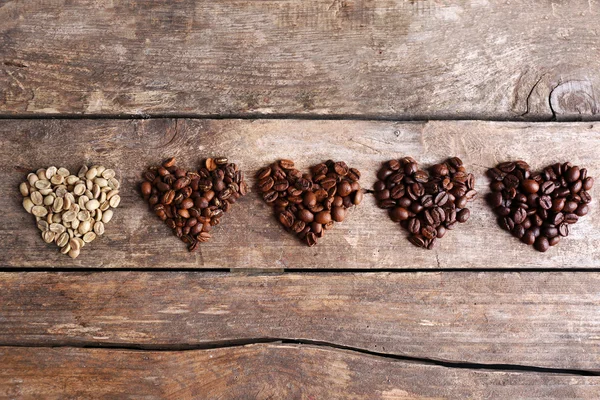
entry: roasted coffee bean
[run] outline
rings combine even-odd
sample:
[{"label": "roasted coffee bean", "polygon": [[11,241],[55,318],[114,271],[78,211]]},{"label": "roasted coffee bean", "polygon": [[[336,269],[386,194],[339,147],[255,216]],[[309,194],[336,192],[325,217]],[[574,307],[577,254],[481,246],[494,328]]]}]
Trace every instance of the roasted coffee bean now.
[{"label": "roasted coffee bean", "polygon": [[295,220],[294,214],[290,211],[282,211],[284,212],[280,213],[278,218],[280,223],[286,228],[291,228]]},{"label": "roasted coffee bean", "polygon": [[[158,217],[166,222],[175,235],[188,244],[188,249],[192,251],[196,250],[199,242],[204,242],[210,239],[209,229],[213,226],[219,224],[219,219],[239,197],[244,196],[249,190],[241,172],[235,164],[229,163],[225,157],[206,159],[198,171],[187,171],[175,165],[175,159],[170,159],[157,168],[151,168],[143,174],[146,181],[142,183],[142,193]],[[261,172],[264,178],[270,178],[271,170]],[[113,201],[117,195],[107,200]],[[152,171],[157,171],[157,175]]]},{"label": "roasted coffee bean", "polygon": [[537,193],[540,188],[538,182],[532,179],[526,179],[528,180],[524,180],[521,184],[526,193]]},{"label": "roasted coffee bean", "polygon": [[[464,221],[468,220],[469,210],[463,211],[469,202],[476,197],[476,192],[473,188],[474,184],[474,176],[466,171],[460,159],[456,158],[449,159],[442,163],[436,164],[429,169],[430,173],[420,168],[416,161],[408,156],[399,160],[391,160],[385,163],[377,173],[378,181],[374,184],[375,197],[378,201],[378,206],[385,209],[389,209],[390,218],[395,222],[400,222],[401,226],[408,230],[410,234],[409,239],[424,248],[431,248],[435,243],[435,239],[443,237],[447,229],[452,229],[457,221],[457,213],[460,213],[460,219]],[[502,194],[498,206],[502,203]]]},{"label": "roasted coffee bean", "polygon": [[[489,169],[489,175],[493,181],[489,184],[492,191],[488,201],[496,213],[501,217],[500,224],[504,229],[511,228],[513,234],[527,244],[535,244],[535,248],[539,251],[546,251],[549,247],[557,244],[560,238],[568,235],[568,224],[573,224],[590,211],[587,204],[592,200],[586,188],[593,187],[593,178],[589,177],[586,169],[582,169],[569,163],[557,163],[544,169],[541,173],[531,173],[528,164],[521,161],[513,162],[500,163],[496,168]],[[498,184],[502,174],[502,185]]]},{"label": "roasted coffee bean", "polygon": [[498,207],[502,204],[503,200],[502,193],[498,191],[494,192],[492,192],[489,197],[489,202],[491,207],[494,208]]},{"label": "roasted coffee bean", "polygon": [[426,243],[422,236],[413,235],[411,236],[409,236],[408,240],[414,245],[418,247],[426,247]]},{"label": "roasted coffee bean", "polygon": [[[363,198],[363,193],[358,182],[361,173],[357,170],[350,167],[343,161],[335,162],[330,160],[313,166],[310,174],[303,174],[295,168],[292,160],[280,160],[270,166],[260,170],[257,175],[259,190],[264,192],[263,199],[274,206],[279,220],[288,229],[294,233],[309,246],[315,245],[318,238],[322,237],[325,229],[332,227],[334,222],[341,222],[345,219],[347,210],[350,206],[360,204]],[[389,190],[385,185],[381,188],[388,191],[377,196],[381,203],[389,200]]]}]

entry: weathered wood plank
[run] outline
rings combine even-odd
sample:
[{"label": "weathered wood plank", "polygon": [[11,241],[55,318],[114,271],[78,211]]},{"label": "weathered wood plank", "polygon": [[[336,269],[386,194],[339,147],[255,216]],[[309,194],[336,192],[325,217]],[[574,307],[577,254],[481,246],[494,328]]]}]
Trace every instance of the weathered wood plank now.
[{"label": "weathered wood plank", "polygon": [[168,352],[64,348],[52,349],[0,347],[0,396],[4,398],[37,399],[61,399],[65,398],[176,399],[377,399],[536,398],[598,398],[600,394],[600,378],[524,372],[488,371],[457,369],[403,362],[334,349],[286,344],[271,344],[198,351]]},{"label": "weathered wood plank", "polygon": [[[497,226],[495,217],[482,196],[489,191],[485,170],[501,160],[523,158],[538,168],[557,161],[570,160],[588,168],[592,176],[599,172],[600,125],[589,123],[546,124],[467,122],[396,123],[392,122],[275,120],[267,121],[226,120],[159,120],[127,121],[101,120],[5,120],[0,125],[0,171],[4,177],[0,184],[0,267],[64,267],[157,268],[390,268],[573,268],[600,267],[600,218],[596,199],[591,205],[592,211],[573,228],[570,237],[543,255],[522,244]],[[347,219],[330,230],[317,246],[309,248],[291,235],[286,233],[272,215],[271,209],[254,192],[241,200],[214,230],[214,239],[201,245],[201,251],[191,254],[147,208],[137,191],[143,170],[169,156],[177,156],[181,165],[195,168],[202,157],[226,154],[245,170],[252,185],[255,171],[278,158],[292,158],[301,169],[330,158],[344,160],[362,171],[361,185],[365,188],[371,188],[381,163],[391,158],[412,155],[426,165],[440,161],[450,156],[460,156],[477,177],[476,186],[481,195],[473,204],[471,220],[448,234],[433,252],[419,249],[409,244],[402,228],[389,219],[386,212],[377,208],[373,196],[367,195],[362,205],[351,211]],[[118,169],[123,185],[121,206],[103,238],[86,247],[78,259],[72,260],[41,240],[32,217],[24,212],[17,187],[29,171],[54,164],[77,168],[85,161],[102,163]]]},{"label": "weathered wood plank", "polygon": [[557,118],[598,118],[600,78],[600,39],[597,21],[600,10],[597,2],[585,0],[562,2],[517,0],[507,1],[452,0],[443,2],[430,0],[405,1],[377,0],[336,1],[327,0],[217,1],[191,1],[118,2],[94,0],[71,2],[60,0],[49,2],[37,1],[4,1],[0,9],[0,114],[8,115],[67,114],[103,115],[126,114],[216,115],[229,114],[326,114],[407,118],[517,118],[550,119],[555,113]]},{"label": "weathered wood plank", "polygon": [[68,273],[0,273],[0,345],[87,345],[91,344],[157,346],[204,345],[216,343],[237,343],[263,339],[285,339],[323,342],[384,353],[448,361],[494,364],[514,364],[555,368],[600,370],[597,363],[600,358],[600,273],[434,273],[286,274],[278,276],[241,276],[211,273],[132,272]]}]

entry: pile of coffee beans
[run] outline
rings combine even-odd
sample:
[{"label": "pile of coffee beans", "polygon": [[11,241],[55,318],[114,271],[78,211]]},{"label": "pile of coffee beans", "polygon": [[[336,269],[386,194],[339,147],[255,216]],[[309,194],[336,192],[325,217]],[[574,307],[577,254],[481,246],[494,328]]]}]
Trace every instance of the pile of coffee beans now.
[{"label": "pile of coffee beans", "polygon": [[85,165],[80,168],[78,175],[72,175],[68,169],[52,166],[29,174],[26,181],[20,184],[19,189],[23,197],[23,206],[28,213],[33,214],[36,218],[37,226],[42,233],[42,239],[47,243],[54,243],[59,247],[62,254],[67,254],[73,258],[78,257],[82,248],[88,243],[92,242],[96,237],[104,234],[106,224],[112,219],[113,213],[112,209],[117,208],[120,202],[119,188],[120,184],[113,169],[108,169],[100,165],[95,165],[89,168]]},{"label": "pile of coffee beans", "polygon": [[467,222],[471,211],[465,206],[476,197],[477,193],[474,189],[474,176],[466,171],[461,160],[457,157],[451,158],[443,163],[433,165],[428,171],[420,169],[417,162],[412,157],[406,157],[399,160],[391,160],[384,164],[377,174],[378,180],[374,186],[376,200],[379,208],[388,209],[390,217],[394,222],[398,222],[410,233],[409,240],[414,246],[430,249],[434,247],[437,239],[443,238],[447,230],[452,230],[459,223]]},{"label": "pile of coffee beans", "polygon": [[240,197],[246,195],[248,191],[248,186],[244,179],[243,174],[234,163],[229,163],[227,158],[223,157],[205,159],[204,166],[197,171],[188,171],[175,165],[176,160],[172,158],[165,161],[161,166],[150,168],[143,174],[144,181],[141,185],[141,191],[154,213],[172,229],[174,234],[188,245],[189,251],[195,251],[200,243],[210,240],[212,227],[219,224],[221,218]]},{"label": "pile of coffee beans", "polygon": [[532,245],[539,251],[544,252],[559,242],[561,237],[566,237],[569,232],[569,225],[577,222],[579,218],[586,215],[589,210],[588,204],[591,200],[590,190],[593,186],[593,178],[589,176],[586,169],[573,165],[569,162],[555,164],[544,168],[542,172],[532,173],[528,164],[522,160],[513,162],[504,162],[489,170],[489,175],[492,180],[490,187],[492,191],[488,200],[494,211],[498,215],[501,227],[510,232],[525,244]]},{"label": "pile of coffee beans", "polygon": [[294,162],[289,160],[280,160],[260,170],[257,175],[258,187],[265,201],[273,206],[277,218],[287,231],[292,232],[309,246],[313,246],[317,243],[317,239],[324,235],[324,231],[331,228],[335,222],[342,222],[345,218],[348,207],[362,203],[363,193],[358,182],[360,178],[360,172],[354,168],[349,168],[344,161],[335,162],[331,160],[313,166],[308,174],[304,174],[294,167]]}]

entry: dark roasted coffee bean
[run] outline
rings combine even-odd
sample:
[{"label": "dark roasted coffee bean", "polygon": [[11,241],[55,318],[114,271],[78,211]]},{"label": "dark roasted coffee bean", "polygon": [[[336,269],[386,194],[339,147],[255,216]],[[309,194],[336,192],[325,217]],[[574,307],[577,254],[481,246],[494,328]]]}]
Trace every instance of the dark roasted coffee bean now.
[{"label": "dark roasted coffee bean", "polygon": [[536,239],[534,247],[535,247],[537,251],[544,252],[548,250],[550,246],[548,240],[548,238],[544,236],[540,236]]},{"label": "dark roasted coffee bean", "polygon": [[407,226],[409,232],[413,234],[417,234],[419,233],[421,229],[421,225],[419,219],[415,218],[410,218]]},{"label": "dark roasted coffee bean", "polygon": [[583,189],[587,191],[591,190],[593,186],[594,182],[593,178],[592,177],[588,177],[583,180]]},{"label": "dark roasted coffee bean", "polygon": [[535,241],[536,240],[536,236],[534,234],[531,230],[532,229],[527,229],[521,238],[521,241],[526,244],[528,245],[532,245]]},{"label": "dark roasted coffee bean", "polygon": [[526,179],[528,180],[524,180],[521,184],[526,193],[536,193],[538,192],[540,188],[538,182],[532,179]]},{"label": "dark roasted coffee bean", "polygon": [[504,229],[508,231],[512,231],[515,226],[515,224],[512,218],[508,217],[505,217],[500,219],[500,226]]},{"label": "dark roasted coffee bean", "polygon": [[555,189],[555,185],[553,181],[546,181],[541,185],[540,189],[542,193],[547,195],[551,194],[554,190]]},{"label": "dark roasted coffee bean", "polygon": [[413,177],[416,182],[425,183],[429,180],[429,177],[427,172],[422,170],[417,170],[413,175]]},{"label": "dark roasted coffee bean", "polygon": [[430,195],[426,195],[421,198],[421,203],[423,207],[428,208],[433,207],[433,206],[435,203],[432,196]]},{"label": "dark roasted coffee bean", "polygon": [[590,194],[588,193],[590,192],[584,191],[582,190],[579,194],[580,198],[581,196],[581,200],[584,204],[588,204],[590,203],[592,199]]},{"label": "dark roasted coffee bean", "polygon": [[578,216],[581,217],[587,215],[588,211],[589,213],[589,208],[587,204],[582,204],[578,206],[574,213]]},{"label": "dark roasted coffee bean", "polygon": [[567,213],[566,215],[565,213],[564,221],[569,224],[573,224],[577,222],[578,220],[578,216],[574,213]]},{"label": "dark roasted coffee bean", "polygon": [[552,206],[552,201],[551,197],[547,195],[542,195],[544,196],[540,196],[538,200],[539,207],[546,210],[550,209]]},{"label": "dark roasted coffee bean", "polygon": [[556,226],[560,225],[564,220],[564,214],[561,212],[557,213],[550,219],[550,221],[551,223]]},{"label": "dark roasted coffee bean", "polygon": [[457,217],[456,218],[458,222],[463,223],[467,221],[469,219],[470,215],[470,211],[468,208],[464,208],[457,213]]},{"label": "dark roasted coffee bean", "polygon": [[434,201],[435,205],[440,206],[440,207],[445,205],[448,201],[449,199],[449,195],[445,192],[440,192],[435,196]]},{"label": "dark roasted coffee bean", "polygon": [[435,176],[439,177],[441,176],[445,176],[449,174],[449,172],[448,168],[446,164],[436,164],[431,167],[431,169],[432,175]]},{"label": "dark roasted coffee bean", "polygon": [[414,245],[418,247],[425,247],[426,245],[426,243],[424,239],[420,236],[409,236],[408,240]]},{"label": "dark roasted coffee bean", "polygon": [[578,205],[576,202],[572,201],[567,201],[569,202],[566,202],[563,208],[563,212],[567,213],[571,213],[575,211],[577,209]]},{"label": "dark roasted coffee bean", "polygon": [[516,165],[514,162],[504,162],[499,164],[498,163],[497,169],[506,173],[510,173],[511,172],[515,169]]},{"label": "dark roasted coffee bean", "polygon": [[[466,172],[459,159],[450,159],[443,163],[435,164],[430,168],[431,176],[424,170],[419,168],[415,160],[408,156],[398,161],[393,160],[383,165],[377,175],[379,180],[375,185],[375,195],[380,208],[390,208],[390,216],[393,221],[398,222],[414,236],[420,237],[424,242],[423,247],[431,247],[435,243],[434,239],[443,237],[447,229],[453,228],[457,218],[457,205],[459,211],[465,208],[470,200],[475,199],[476,193],[473,189],[474,183],[474,176]],[[469,214],[468,210],[461,213],[461,218],[465,218]]]},{"label": "dark roasted coffee bean", "polygon": [[525,233],[526,228],[523,227],[523,225],[515,225],[513,229],[512,230],[513,235],[518,238],[521,239]]},{"label": "dark roasted coffee bean", "polygon": [[396,204],[396,202],[395,201],[391,199],[386,199],[388,200],[383,200],[378,202],[378,206],[383,209],[388,209],[393,208]]},{"label": "dark roasted coffee bean", "polygon": [[492,168],[488,170],[488,175],[494,180],[499,181],[503,181],[507,174],[504,172],[503,172],[497,168]]},{"label": "dark roasted coffee bean", "polygon": [[489,198],[489,202],[492,208],[494,208],[498,207],[502,204],[503,200],[502,193],[498,191],[499,192],[494,192],[490,194]]},{"label": "dark roasted coffee bean", "polygon": [[579,167],[575,166],[573,166],[566,171],[564,175],[567,182],[574,182],[578,180],[580,176],[580,171]]},{"label": "dark roasted coffee bean", "polygon": [[516,225],[517,224],[521,224],[526,219],[527,215],[527,213],[525,209],[523,208],[518,208],[513,214],[513,219]]},{"label": "dark roasted coffee bean", "polygon": [[390,210],[390,216],[392,220],[392,221],[397,222],[403,221],[407,219],[408,219],[409,215],[408,211],[404,208],[400,207],[397,207]]}]

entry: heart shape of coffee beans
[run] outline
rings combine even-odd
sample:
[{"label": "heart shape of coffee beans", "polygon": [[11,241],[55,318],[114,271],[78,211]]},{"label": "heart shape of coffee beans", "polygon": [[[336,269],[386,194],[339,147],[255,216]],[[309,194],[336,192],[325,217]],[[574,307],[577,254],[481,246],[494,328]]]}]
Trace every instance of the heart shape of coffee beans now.
[{"label": "heart shape of coffee beans", "polygon": [[105,225],[111,221],[113,214],[113,209],[118,207],[120,200],[119,191],[120,183],[115,177],[115,171],[99,165],[88,167],[83,165],[77,175],[72,175],[67,168],[57,168],[53,166],[29,174],[26,181],[21,183],[19,188],[23,198],[23,206],[27,212],[35,216],[37,225],[42,233],[42,239],[47,243],[54,243],[59,247],[62,254],[67,254],[73,258],[78,257],[82,248],[99,236],[104,235]]},{"label": "heart shape of coffee beans", "polygon": [[303,174],[298,170],[294,168],[294,162],[289,160],[280,160],[260,170],[257,175],[258,187],[263,196],[264,201],[273,206],[276,217],[288,232],[292,232],[309,246],[314,246],[319,238],[323,237],[325,230],[332,228],[335,222],[343,222],[349,207],[362,203],[363,193],[358,182],[360,178],[360,172],[354,168],[349,168],[344,161],[336,162],[329,160],[311,167],[309,174]]},{"label": "heart shape of coffee beans", "polygon": [[545,252],[552,246],[558,244],[561,238],[568,236],[570,226],[588,213],[591,200],[590,190],[593,186],[593,178],[589,176],[586,169],[575,166],[569,162],[552,164],[539,172],[532,173],[528,164],[524,161],[502,162],[487,172],[492,180],[490,187],[492,191],[488,200],[494,211],[499,217],[499,225],[526,244],[533,245],[538,251]]},{"label": "heart shape of coffee beans", "polygon": [[410,157],[406,157],[399,160],[391,160],[384,164],[377,174],[378,180],[374,185],[375,195],[379,208],[388,209],[390,217],[394,222],[398,222],[410,233],[409,240],[414,246],[431,249],[435,246],[437,239],[441,239],[445,235],[446,231],[454,229],[457,223],[463,223],[467,221],[470,215],[470,210],[466,207],[468,202],[474,199],[478,193],[474,190],[474,176],[466,171],[461,160],[457,157],[451,158],[442,163],[433,165],[429,172],[419,169],[417,161]]},{"label": "heart shape of coffee beans", "polygon": [[149,204],[152,211],[172,230],[175,235],[188,245],[188,251],[195,251],[200,243],[208,241],[211,237],[212,227],[220,223],[220,219],[240,197],[245,195],[249,190],[243,174],[234,163],[229,163],[226,157],[209,158],[204,161],[204,166],[197,171],[188,171],[175,165],[175,158],[168,159],[161,166],[149,168],[143,175],[144,181],[141,185],[141,191],[144,198]]}]

